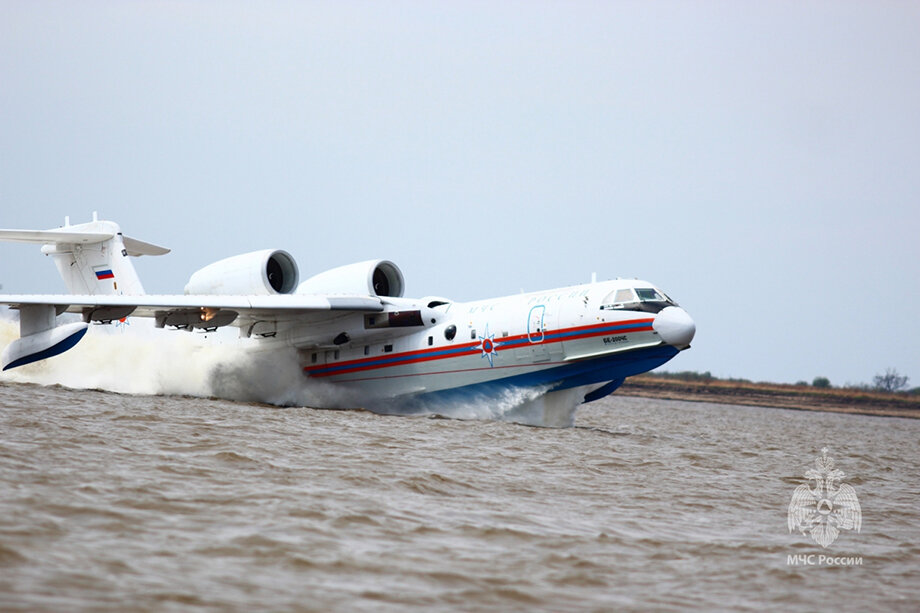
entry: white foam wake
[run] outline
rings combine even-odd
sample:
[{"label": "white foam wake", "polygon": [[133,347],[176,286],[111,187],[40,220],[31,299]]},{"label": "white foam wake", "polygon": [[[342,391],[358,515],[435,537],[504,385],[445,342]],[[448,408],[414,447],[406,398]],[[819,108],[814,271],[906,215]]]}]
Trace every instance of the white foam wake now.
[{"label": "white foam wake", "polygon": [[375,412],[406,415],[437,415],[458,419],[479,419],[508,421],[528,425],[547,427],[571,427],[574,423],[574,415],[584,396],[584,391],[576,389],[551,392],[549,386],[509,387],[498,393],[471,394],[458,397],[441,398],[437,396],[411,399],[371,400],[369,406]]},{"label": "white foam wake", "polygon": [[[0,381],[21,382],[147,395],[184,395],[266,403],[282,406],[303,406],[341,408],[364,408],[386,414],[438,415],[458,419],[497,419],[538,426],[563,427],[572,425],[575,410],[584,395],[574,391],[548,393],[547,388],[510,388],[500,394],[466,397],[462,401],[382,399],[358,396],[346,388],[304,377],[295,350],[287,347],[260,349],[255,342],[236,338],[234,329],[224,334],[204,334],[155,329],[148,320],[133,320],[130,326],[92,326],[87,334],[75,348],[56,357],[3,372]],[[0,321],[0,350],[18,337],[18,322]]]}]

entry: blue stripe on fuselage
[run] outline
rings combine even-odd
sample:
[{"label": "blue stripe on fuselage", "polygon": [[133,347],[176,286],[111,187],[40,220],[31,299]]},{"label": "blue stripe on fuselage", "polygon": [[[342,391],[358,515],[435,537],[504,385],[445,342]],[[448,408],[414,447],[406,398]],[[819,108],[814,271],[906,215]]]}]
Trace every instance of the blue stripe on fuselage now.
[{"label": "blue stripe on fuselage", "polygon": [[679,350],[668,344],[654,347],[625,352],[604,357],[562,364],[557,366],[499,379],[431,392],[401,396],[382,402],[387,403],[392,402],[405,403],[410,406],[414,403],[441,402],[458,403],[477,398],[492,397],[504,390],[519,388],[548,387],[547,392],[558,391],[588,385],[612,381],[647,372],[664,364],[678,354]]},{"label": "blue stripe on fuselage", "polygon": [[[479,343],[467,344],[461,346],[416,350],[378,357],[344,361],[340,363],[304,367],[309,376],[326,377],[341,374],[394,367],[421,362],[448,359],[472,355],[481,352]],[[554,332],[546,331],[545,336],[540,342],[534,342],[524,335],[507,338],[500,338],[493,341],[495,350],[498,351],[563,342],[570,339],[647,330],[651,328],[651,320],[626,323],[612,322],[577,328],[569,328]]]}]

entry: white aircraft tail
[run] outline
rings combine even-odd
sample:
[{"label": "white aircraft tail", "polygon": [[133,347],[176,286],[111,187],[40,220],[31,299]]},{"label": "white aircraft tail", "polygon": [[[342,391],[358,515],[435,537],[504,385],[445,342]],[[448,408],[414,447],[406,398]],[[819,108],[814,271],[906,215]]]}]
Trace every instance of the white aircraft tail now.
[{"label": "white aircraft tail", "polygon": [[0,241],[36,243],[43,245],[42,253],[52,257],[71,294],[94,295],[141,295],[145,293],[140,280],[128,256],[161,255],[168,253],[169,249],[124,236],[116,223],[109,221],[99,221],[95,212],[92,222],[70,225],[69,218],[65,218],[65,225],[60,228],[42,231],[7,229],[0,230]]}]

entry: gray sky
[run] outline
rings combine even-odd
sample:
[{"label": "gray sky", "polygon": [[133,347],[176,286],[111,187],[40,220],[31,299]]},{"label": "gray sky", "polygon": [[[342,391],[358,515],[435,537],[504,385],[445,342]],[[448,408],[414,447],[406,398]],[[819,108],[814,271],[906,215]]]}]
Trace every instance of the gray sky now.
[{"label": "gray sky", "polygon": [[[38,229],[89,220],[93,210],[121,224],[126,234],[173,248],[170,255],[136,262],[148,293],[178,293],[193,270],[222,257],[266,247],[285,248],[297,258],[303,278],[331,267],[374,257],[393,259],[403,268],[410,296],[440,295],[467,300],[587,282],[590,278],[637,277],[654,282],[687,308],[699,326],[693,348],[667,365],[669,370],[708,370],[716,375],[791,382],[827,375],[834,384],[865,382],[891,365],[920,385],[920,38],[920,4],[913,2],[427,2],[2,2],[0,12],[0,227]],[[63,283],[35,246],[2,244],[0,278],[4,292],[62,292]]]}]

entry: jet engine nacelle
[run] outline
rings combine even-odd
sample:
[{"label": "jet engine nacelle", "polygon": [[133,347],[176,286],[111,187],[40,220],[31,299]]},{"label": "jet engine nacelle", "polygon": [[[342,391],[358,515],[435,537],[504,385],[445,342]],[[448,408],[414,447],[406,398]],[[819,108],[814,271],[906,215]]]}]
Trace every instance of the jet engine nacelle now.
[{"label": "jet engine nacelle", "polygon": [[403,274],[397,265],[387,260],[371,260],[335,268],[318,274],[301,283],[297,290],[297,294],[332,294],[365,295],[384,297],[403,297],[405,284]]},{"label": "jet engine nacelle", "polygon": [[298,265],[290,254],[282,250],[263,250],[230,257],[213,263],[193,273],[185,287],[185,294],[230,295],[268,295],[293,293],[299,281]]}]

